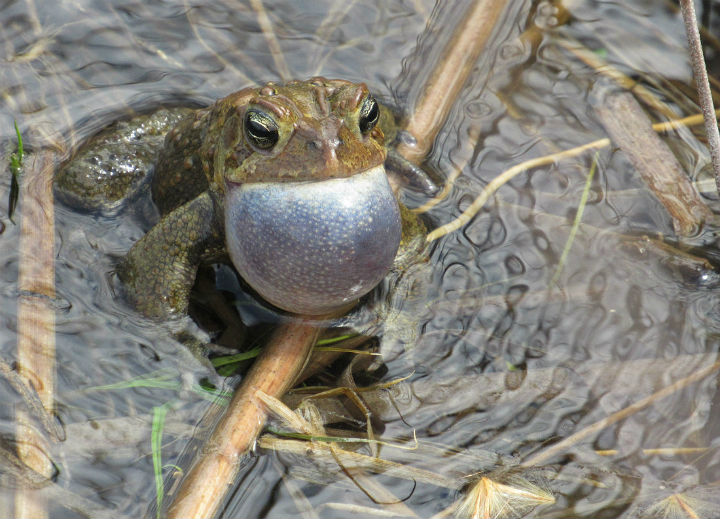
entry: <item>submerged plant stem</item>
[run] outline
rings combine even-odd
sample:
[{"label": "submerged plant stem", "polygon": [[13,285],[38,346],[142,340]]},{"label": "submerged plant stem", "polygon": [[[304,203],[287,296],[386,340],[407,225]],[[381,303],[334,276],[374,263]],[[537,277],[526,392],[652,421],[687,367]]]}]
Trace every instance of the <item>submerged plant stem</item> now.
[{"label": "submerged plant stem", "polygon": [[669,119],[675,119],[678,115],[668,104],[659,99],[658,95],[645,86],[639,81],[628,76],[596,53],[586,47],[578,40],[565,33],[562,38],[557,38],[557,45],[569,52],[597,73],[606,76],[618,85],[633,94],[649,108]]},{"label": "submerged plant stem", "polygon": [[265,8],[261,0],[250,0],[250,4],[256,13],[258,21],[272,56],[278,72],[283,81],[288,81],[291,75],[276,35],[273,29],[271,21]]},{"label": "submerged plant stem", "polygon": [[565,453],[580,442],[597,434],[604,429],[626,418],[693,383],[697,382],[720,369],[720,359],[712,364],[693,373],[632,404],[627,407],[608,416],[589,426],[584,428],[555,444],[523,461],[521,466],[526,467],[540,466],[549,462],[552,458]]}]

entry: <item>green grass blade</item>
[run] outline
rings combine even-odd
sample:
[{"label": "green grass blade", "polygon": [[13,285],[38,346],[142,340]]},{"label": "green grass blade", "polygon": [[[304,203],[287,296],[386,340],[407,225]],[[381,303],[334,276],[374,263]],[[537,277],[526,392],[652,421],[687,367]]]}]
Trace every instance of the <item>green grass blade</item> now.
[{"label": "green grass blade", "polygon": [[164,485],[162,473],[162,434],[164,427],[164,423],[167,412],[171,406],[169,402],[159,406],[154,407],[151,438],[153,465],[156,489],[156,517],[160,519],[164,497]]},{"label": "green grass blade", "polygon": [[22,136],[16,121],[14,121],[14,126],[17,138],[17,152],[10,155],[11,182],[9,194],[8,209],[8,216],[11,222],[15,225],[15,222],[13,218],[19,197],[19,178],[22,166],[24,155]]},{"label": "green grass blade", "polygon": [[212,365],[216,368],[228,365],[237,363],[257,357],[261,351],[261,347],[257,347],[245,352],[239,354],[222,356],[211,359]]},{"label": "green grass blade", "polygon": [[599,154],[596,152],[593,161],[580,201],[569,236],[567,240],[557,267],[553,276],[550,282],[551,287],[556,283],[564,267],[568,255],[574,241],[575,236],[581,222],[592,182],[597,167]]}]

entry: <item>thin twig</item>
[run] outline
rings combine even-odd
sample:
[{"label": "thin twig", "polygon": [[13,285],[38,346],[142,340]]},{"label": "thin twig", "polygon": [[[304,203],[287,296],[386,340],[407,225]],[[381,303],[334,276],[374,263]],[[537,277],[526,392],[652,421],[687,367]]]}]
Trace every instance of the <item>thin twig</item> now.
[{"label": "thin twig", "polygon": [[720,192],[720,134],[714,114],[714,107],[700,40],[693,0],[679,0],[686,31],[689,46],[691,61],[701,108],[704,118],[706,131],[718,192]]},{"label": "thin twig", "polygon": [[598,149],[609,146],[611,140],[604,138],[571,149],[525,161],[512,167],[495,177],[488,184],[463,213],[454,220],[437,228],[428,234],[427,241],[431,242],[460,228],[471,220],[480,210],[494,193],[503,185],[519,174],[539,166],[551,164],[556,161],[577,156],[582,154],[589,150]]}]

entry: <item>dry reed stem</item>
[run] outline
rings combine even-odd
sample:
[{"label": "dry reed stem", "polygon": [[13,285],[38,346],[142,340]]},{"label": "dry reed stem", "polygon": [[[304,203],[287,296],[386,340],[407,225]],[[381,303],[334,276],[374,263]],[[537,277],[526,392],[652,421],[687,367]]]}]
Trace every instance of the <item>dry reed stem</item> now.
[{"label": "dry reed stem", "polygon": [[[467,164],[473,157],[474,153],[467,153],[464,157],[460,158],[458,162],[454,162],[452,170],[447,176],[440,192],[435,196],[420,206],[411,210],[412,212],[421,214],[429,211],[447,197],[450,193],[455,182],[461,175],[463,170]],[[541,42],[545,31],[541,29],[538,25],[533,24],[518,37],[518,41],[525,42],[531,47],[536,49]],[[471,150],[475,149],[480,138],[480,131],[477,125],[473,125],[468,131],[467,137],[463,143],[463,149]],[[496,94],[506,106],[511,117],[520,119],[520,114],[504,100],[506,92],[496,92]],[[569,12],[560,5],[556,15],[557,21],[557,25],[561,25],[565,23],[569,17]]]},{"label": "dry reed stem", "polygon": [[249,77],[236,66],[236,62],[241,64],[248,70],[254,70],[258,67],[254,61],[246,57],[242,51],[237,53],[231,58],[238,58],[234,60],[222,54],[217,52],[204,36],[199,31],[203,24],[198,19],[195,11],[188,0],[184,0],[184,5],[186,16],[193,34],[199,44],[209,52],[227,70],[231,70],[238,79],[239,82],[243,82],[252,83]]},{"label": "dry reed stem", "polygon": [[[494,178],[462,213],[454,220],[435,229],[427,235],[427,241],[430,242],[457,230],[466,224],[478,213],[493,194],[503,185],[519,174],[537,167],[554,163],[558,161],[578,156],[589,150],[601,149],[610,145],[611,141],[606,137],[577,147],[525,161],[506,170]],[[657,132],[664,132],[681,127],[697,125],[703,122],[703,114],[695,114],[681,119],[653,124],[652,129]],[[720,110],[716,110],[716,116],[720,114]]]},{"label": "dry reed stem", "polygon": [[427,155],[438,132],[444,123],[451,108],[469,76],[478,57],[494,28],[506,4],[505,0],[478,0],[471,4],[460,25],[454,29],[454,36],[449,42],[442,57],[435,63],[433,72],[424,86],[423,91],[406,124],[404,129],[416,138],[418,142],[414,145],[401,143],[396,150],[407,159],[413,161],[420,161]]},{"label": "dry reed stem", "polygon": [[[55,338],[54,333],[55,315],[52,302],[55,296],[54,281],[54,216],[52,182],[55,161],[52,152],[43,151],[33,156],[22,177],[21,200],[22,215],[19,251],[21,260],[19,271],[18,329],[17,350],[18,373],[37,393],[46,410],[52,415],[54,404]],[[33,419],[24,412],[18,411],[16,431],[18,455],[23,462],[35,471],[48,477],[52,476],[53,468],[48,456],[48,440],[33,427]],[[39,492],[20,487],[15,496],[15,517],[47,518],[47,504]]]},{"label": "dry reed stem", "polygon": [[703,202],[680,163],[665,142],[653,131],[651,122],[631,93],[619,92],[607,96],[601,106],[596,107],[595,111],[612,140],[627,156],[646,185],[663,205],[673,220],[673,226],[677,234],[688,236],[697,233],[703,223],[713,217],[713,213]]},{"label": "dry reed stem", "polygon": [[720,134],[714,112],[713,102],[699,34],[693,0],[679,0],[687,36],[693,73],[695,80],[701,109],[704,116],[705,128],[718,192],[720,192]]},{"label": "dry reed stem", "polygon": [[292,499],[298,512],[297,517],[301,519],[320,519],[320,518],[309,499],[305,495],[303,491],[290,477],[283,473],[281,477],[286,490]]},{"label": "dry reed stem", "polygon": [[[695,454],[706,454],[711,448],[709,447],[670,447],[666,448],[651,448],[638,450],[643,456],[664,456],[668,457],[673,456],[683,456]],[[610,456],[625,455],[617,449],[604,449],[602,450],[595,450],[594,453],[600,456]]]},{"label": "dry reed stem", "polygon": [[521,463],[522,467],[531,467],[544,465],[557,456],[565,453],[582,441],[600,433],[604,429],[626,418],[695,382],[699,381],[720,369],[720,360],[710,365],[700,369],[692,374],[677,381],[623,409],[612,414],[587,427],[586,427],[544,450],[532,456]]},{"label": "dry reed stem", "polygon": [[290,388],[304,367],[320,330],[309,322],[293,323],[280,326],[254,363],[233,398],[226,413],[203,447],[202,452],[195,456],[196,461],[182,481],[179,489],[168,511],[168,518],[210,518],[216,515],[225,499],[227,491],[232,489],[238,472],[247,453],[254,445],[267,417],[266,408],[255,398],[258,390],[279,399]]}]

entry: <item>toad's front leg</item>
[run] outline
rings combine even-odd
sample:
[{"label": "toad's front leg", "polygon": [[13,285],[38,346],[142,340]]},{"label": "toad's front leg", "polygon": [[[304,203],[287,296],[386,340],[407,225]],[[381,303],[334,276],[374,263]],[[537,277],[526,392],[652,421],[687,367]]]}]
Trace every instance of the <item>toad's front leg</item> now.
[{"label": "toad's front leg", "polygon": [[198,267],[202,263],[220,259],[224,251],[224,220],[217,217],[217,202],[213,193],[208,191],[164,216],[145,236],[135,243],[118,267],[118,274],[124,286],[128,300],[135,308],[148,317],[160,320],[174,316],[181,316],[187,314],[189,294],[195,279]]}]

